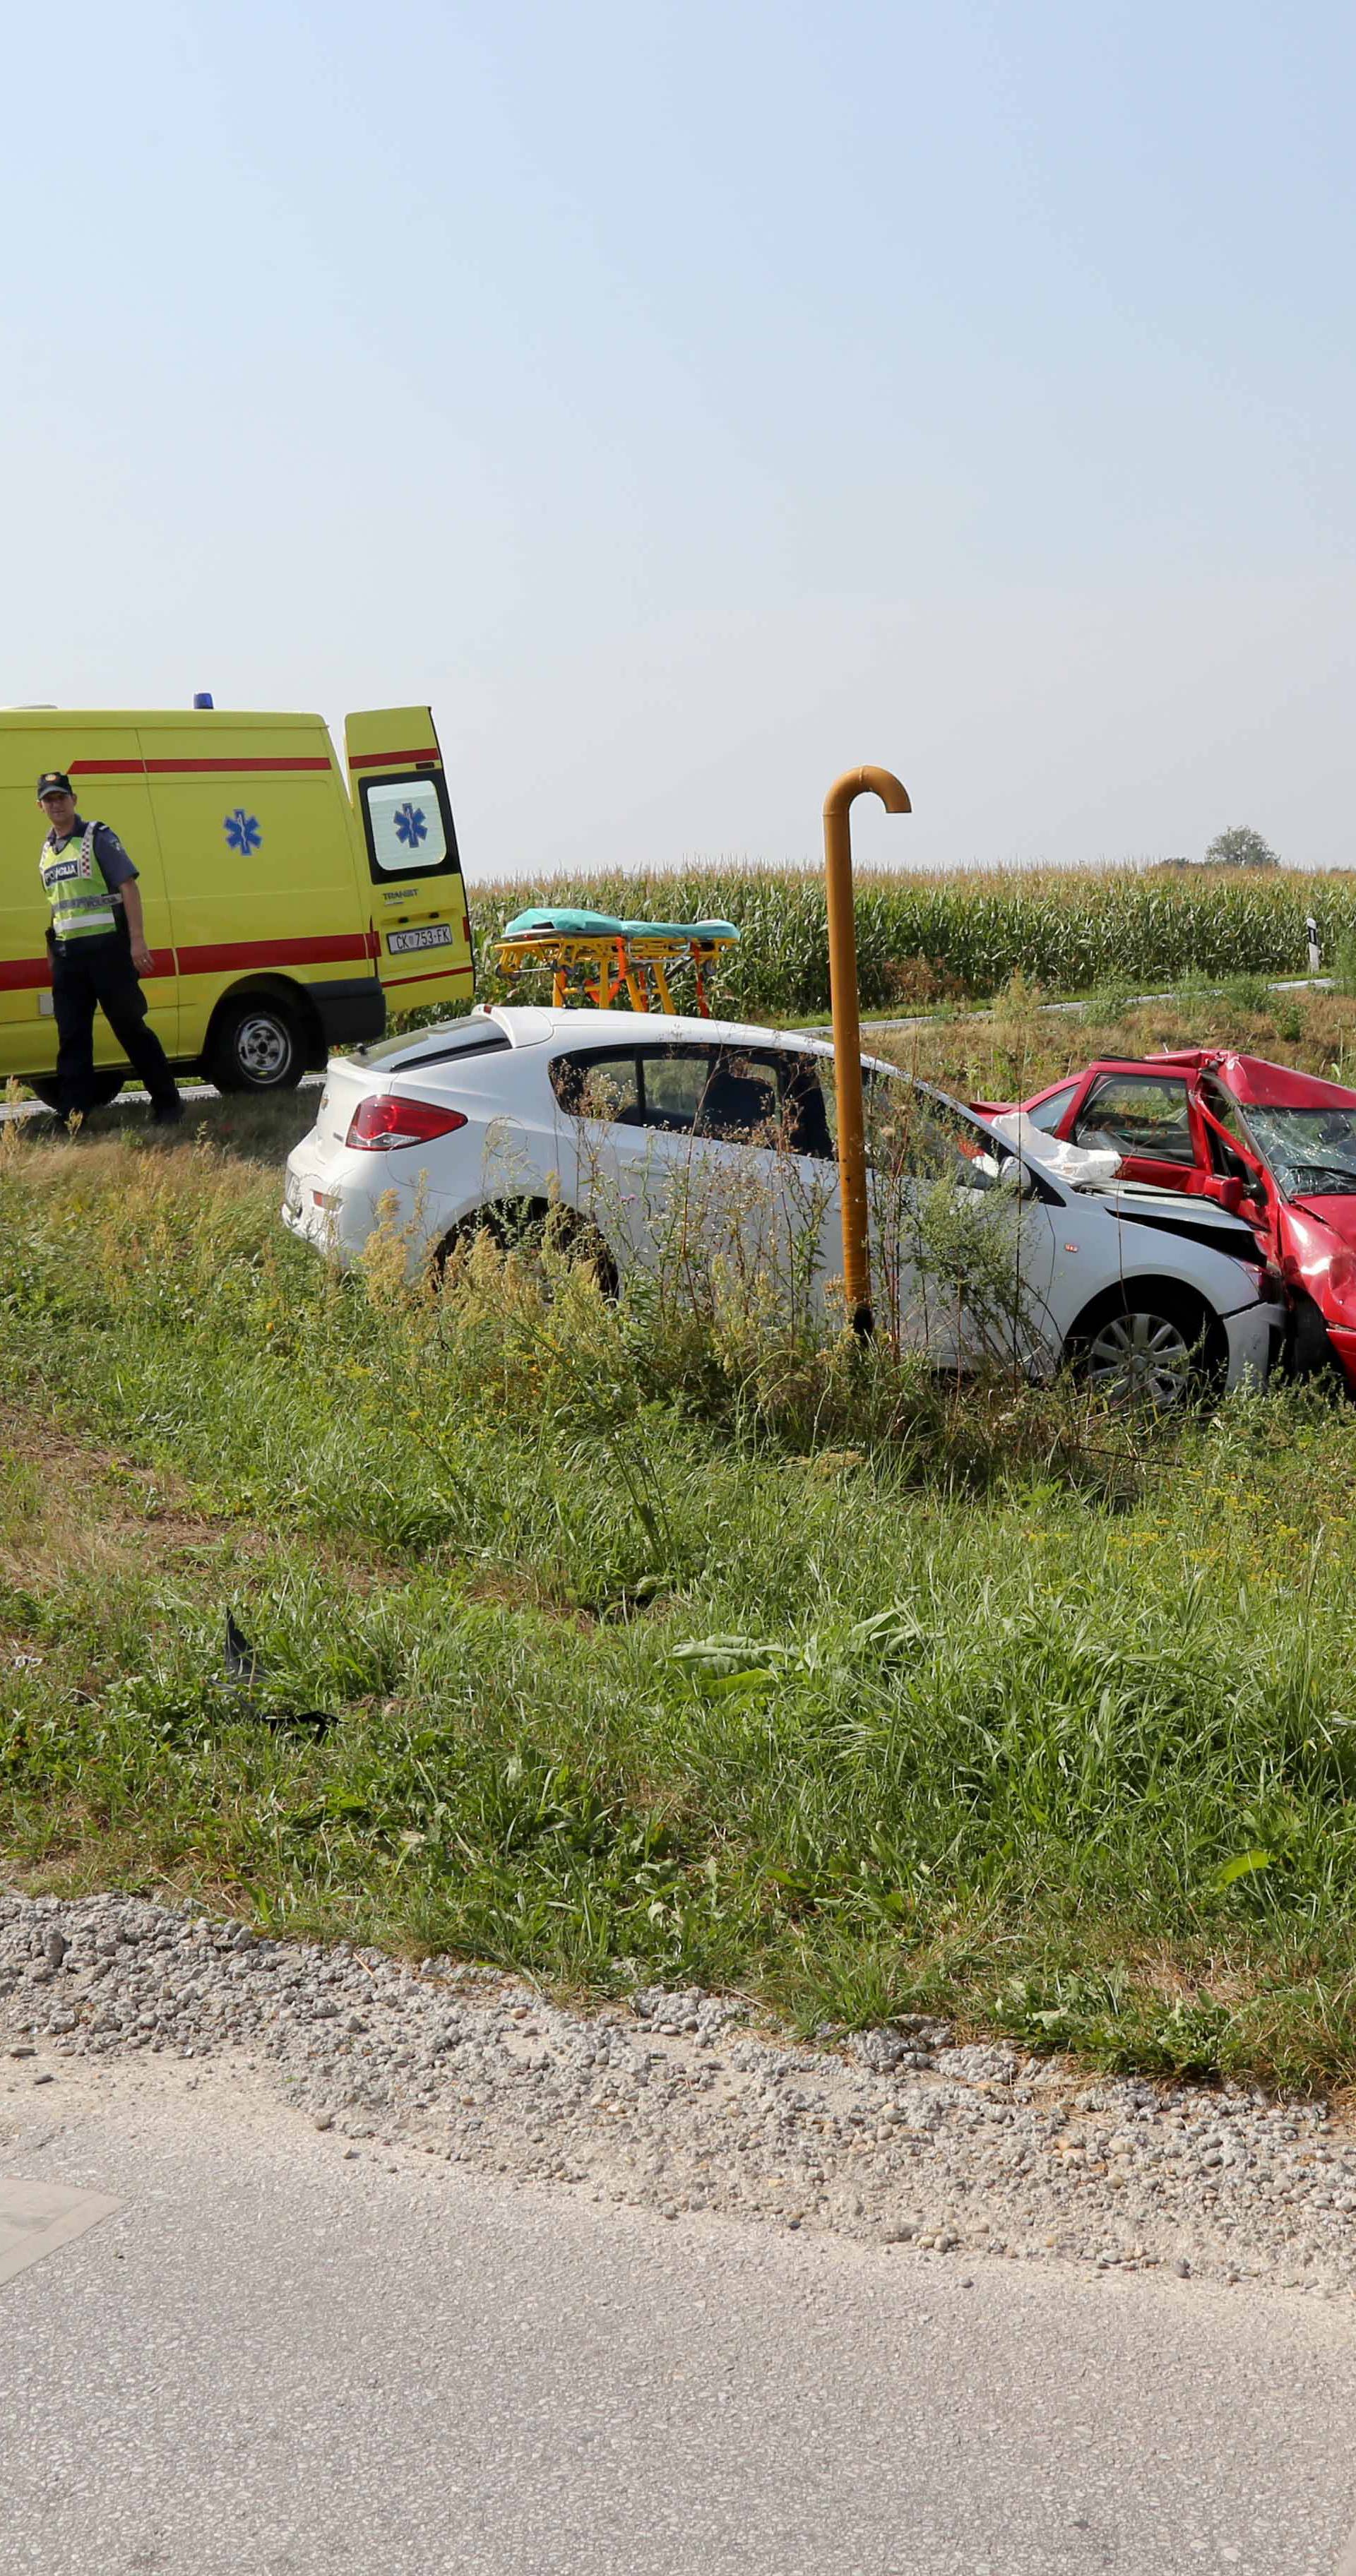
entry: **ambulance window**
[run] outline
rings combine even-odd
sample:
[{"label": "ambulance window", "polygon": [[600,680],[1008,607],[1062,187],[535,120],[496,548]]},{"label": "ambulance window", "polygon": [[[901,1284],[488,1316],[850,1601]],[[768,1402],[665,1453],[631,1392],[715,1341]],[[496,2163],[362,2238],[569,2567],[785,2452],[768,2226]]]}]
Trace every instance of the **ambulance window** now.
[{"label": "ambulance window", "polygon": [[448,857],[448,843],[441,804],[432,778],[424,780],[374,784],[365,791],[371,848],[375,869],[392,876],[407,877],[412,873],[441,867]]}]

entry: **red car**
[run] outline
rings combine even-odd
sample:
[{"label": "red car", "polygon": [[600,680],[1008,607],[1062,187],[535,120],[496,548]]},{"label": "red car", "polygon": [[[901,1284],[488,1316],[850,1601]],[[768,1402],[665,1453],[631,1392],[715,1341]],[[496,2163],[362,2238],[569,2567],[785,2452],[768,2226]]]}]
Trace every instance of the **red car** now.
[{"label": "red car", "polygon": [[1104,1060],[1019,1104],[1029,1121],[1047,1133],[1086,1147],[1115,1149],[1122,1157],[1123,1179],[1200,1194],[1248,1219],[1286,1284],[1291,1309],[1290,1366],[1301,1375],[1339,1367],[1350,1391],[1356,1391],[1356,1092],[1253,1057],[1222,1050],[1186,1049],[1139,1061]]}]

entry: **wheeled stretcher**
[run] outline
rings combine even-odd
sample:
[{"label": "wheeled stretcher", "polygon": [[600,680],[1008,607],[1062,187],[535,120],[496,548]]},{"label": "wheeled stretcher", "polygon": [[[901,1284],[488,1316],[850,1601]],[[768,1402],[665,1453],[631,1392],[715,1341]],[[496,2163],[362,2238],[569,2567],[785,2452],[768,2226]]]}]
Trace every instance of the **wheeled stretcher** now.
[{"label": "wheeled stretcher", "polygon": [[510,979],[533,967],[550,971],[553,1003],[557,1008],[584,1001],[607,1010],[625,992],[633,1010],[677,1013],[668,977],[676,969],[690,964],[694,971],[697,1014],[710,1017],[705,976],[720,954],[739,940],[738,928],[726,921],[706,920],[687,924],[618,919],[592,910],[569,908],[526,909],[506,925],[496,946],[499,969]]}]

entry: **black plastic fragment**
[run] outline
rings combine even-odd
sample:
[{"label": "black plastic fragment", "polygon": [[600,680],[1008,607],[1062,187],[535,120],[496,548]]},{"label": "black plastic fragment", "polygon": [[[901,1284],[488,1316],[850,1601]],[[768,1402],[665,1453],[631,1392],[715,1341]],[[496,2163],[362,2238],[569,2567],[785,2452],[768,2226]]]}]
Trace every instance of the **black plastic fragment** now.
[{"label": "black plastic fragment", "polygon": [[[223,1684],[228,1691],[247,1693],[260,1676],[260,1663],[255,1650],[227,1609]],[[318,1739],[328,1733],[338,1722],[333,1713],[317,1710],[302,1712],[268,1711],[261,1708],[250,1698],[241,1697],[237,1713],[279,1733],[294,1729],[311,1730]]]},{"label": "black plastic fragment", "polygon": [[257,1676],[258,1664],[255,1651],[243,1635],[229,1608],[226,1615],[225,1677],[228,1687],[241,1687],[252,1683]]}]

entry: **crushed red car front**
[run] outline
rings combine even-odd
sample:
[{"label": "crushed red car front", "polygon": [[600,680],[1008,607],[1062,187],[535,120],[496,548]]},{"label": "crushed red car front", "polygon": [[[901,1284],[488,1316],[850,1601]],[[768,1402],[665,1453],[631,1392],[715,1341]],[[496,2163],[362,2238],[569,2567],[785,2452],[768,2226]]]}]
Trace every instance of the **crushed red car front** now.
[{"label": "crushed red car front", "polygon": [[1304,1374],[1336,1365],[1356,1393],[1356,1090],[1229,1049],[1170,1050],[1149,1059],[1103,1059],[1018,1105],[1048,1136],[1077,1144],[1119,1146],[1123,1177],[1221,1199],[1251,1221],[1264,1254],[1282,1273],[1291,1307],[1291,1365]]}]

